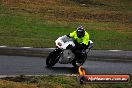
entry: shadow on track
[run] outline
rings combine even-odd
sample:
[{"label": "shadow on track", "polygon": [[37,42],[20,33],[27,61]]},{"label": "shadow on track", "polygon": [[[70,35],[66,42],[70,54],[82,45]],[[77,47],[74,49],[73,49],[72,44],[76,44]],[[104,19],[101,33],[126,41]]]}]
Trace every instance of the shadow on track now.
[{"label": "shadow on track", "polygon": [[55,73],[66,74],[78,74],[78,68],[70,67],[55,67],[49,68],[45,67],[46,69],[51,71]]}]

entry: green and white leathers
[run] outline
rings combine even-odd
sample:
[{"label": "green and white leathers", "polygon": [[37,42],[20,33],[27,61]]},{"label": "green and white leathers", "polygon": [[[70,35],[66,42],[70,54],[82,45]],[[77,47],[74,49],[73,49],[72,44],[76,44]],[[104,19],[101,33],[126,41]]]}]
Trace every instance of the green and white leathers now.
[{"label": "green and white leathers", "polygon": [[89,35],[85,30],[85,34],[84,37],[78,38],[77,35],[76,31],[73,32],[68,35],[79,43],[79,44],[83,44],[88,45],[89,39]]}]

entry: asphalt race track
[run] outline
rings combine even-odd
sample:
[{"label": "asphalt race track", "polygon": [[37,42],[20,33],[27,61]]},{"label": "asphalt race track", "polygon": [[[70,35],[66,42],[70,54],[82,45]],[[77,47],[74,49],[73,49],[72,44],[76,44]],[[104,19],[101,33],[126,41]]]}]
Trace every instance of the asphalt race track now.
[{"label": "asphalt race track", "polygon": [[[74,67],[70,64],[56,64],[52,69],[46,68],[45,60],[47,59],[44,57],[34,57],[18,56],[7,56],[1,55],[0,58],[0,75],[52,75],[69,74],[77,74],[77,70],[73,68]],[[86,70],[88,75],[89,74],[132,74],[132,62],[128,63],[129,62],[114,62],[106,61],[108,62],[102,61],[89,61],[87,60],[84,64],[83,66]]]}]

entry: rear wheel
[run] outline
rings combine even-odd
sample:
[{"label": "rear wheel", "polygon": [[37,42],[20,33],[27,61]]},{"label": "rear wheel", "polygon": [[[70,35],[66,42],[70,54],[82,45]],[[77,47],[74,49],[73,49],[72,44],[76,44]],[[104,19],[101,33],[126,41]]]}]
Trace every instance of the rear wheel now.
[{"label": "rear wheel", "polygon": [[60,51],[58,50],[54,50],[54,51],[50,53],[46,59],[46,63],[47,67],[53,67],[58,61],[60,57]]},{"label": "rear wheel", "polygon": [[72,65],[75,67],[79,67],[84,64],[84,61],[85,63],[87,56],[87,54],[84,50],[82,51],[75,52],[75,58],[72,62]]},{"label": "rear wheel", "polygon": [[75,59],[72,61],[72,65],[76,68],[81,67],[79,66],[83,65],[86,60],[86,58],[82,59],[84,60],[79,60]]}]

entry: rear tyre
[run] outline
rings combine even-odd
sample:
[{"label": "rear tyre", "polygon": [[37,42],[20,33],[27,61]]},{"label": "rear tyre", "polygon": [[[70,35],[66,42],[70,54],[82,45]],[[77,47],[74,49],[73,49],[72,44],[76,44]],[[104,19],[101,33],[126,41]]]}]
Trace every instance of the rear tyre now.
[{"label": "rear tyre", "polygon": [[60,57],[60,52],[59,52],[56,50],[54,50],[54,51],[50,53],[46,59],[46,64],[48,68],[53,67],[58,61]]},{"label": "rear tyre", "polygon": [[87,59],[79,60],[75,59],[72,61],[72,65],[76,68],[81,67],[79,66],[83,65],[86,60]]}]

